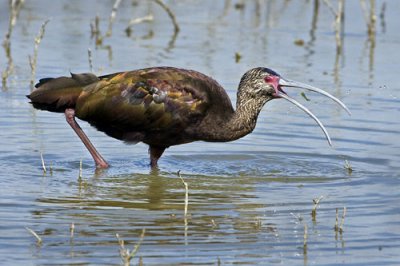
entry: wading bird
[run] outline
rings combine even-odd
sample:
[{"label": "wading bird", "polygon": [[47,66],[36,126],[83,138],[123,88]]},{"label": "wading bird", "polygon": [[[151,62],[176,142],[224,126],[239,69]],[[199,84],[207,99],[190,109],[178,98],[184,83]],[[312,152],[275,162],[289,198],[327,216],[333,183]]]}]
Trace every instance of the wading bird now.
[{"label": "wading bird", "polygon": [[154,67],[150,68],[99,76],[90,73],[78,74],[71,73],[71,77],[46,78],[40,80],[35,89],[28,97],[35,108],[48,111],[64,113],[68,123],[77,134],[93,157],[97,167],[106,169],[109,165],[95,148],[76,121],[75,117],[85,121],[99,130],[114,138],[130,143],[142,142],[149,145],[150,161],[151,167],[156,167],[158,160],[166,148],[195,141],[224,142],[236,140],[252,132],[256,125],[257,118],[264,104],[273,99],[283,98],[300,108],[316,121],[321,128],[327,140],[331,144],[330,138],[325,128],[318,118],[305,107],[287,95],[283,88],[300,88],[316,92],[329,97],[350,113],[347,107],[339,100],[325,91],[306,84],[285,79],[271,69],[260,67],[249,70],[242,77],[238,86],[236,109],[234,109],[226,91],[214,79],[196,71],[167,67]]}]

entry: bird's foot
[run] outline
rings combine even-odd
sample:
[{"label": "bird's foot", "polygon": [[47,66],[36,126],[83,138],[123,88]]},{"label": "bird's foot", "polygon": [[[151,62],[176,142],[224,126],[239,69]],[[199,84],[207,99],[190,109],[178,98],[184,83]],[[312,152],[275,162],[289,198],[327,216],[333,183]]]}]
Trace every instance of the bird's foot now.
[{"label": "bird's foot", "polygon": [[99,161],[95,161],[96,165],[96,168],[101,169],[105,169],[109,167],[110,165],[103,159]]},{"label": "bird's foot", "polygon": [[162,155],[166,148],[165,147],[161,147],[151,146],[151,144],[149,148],[150,158],[150,165],[152,169],[154,169],[158,168],[158,161],[159,159]]}]

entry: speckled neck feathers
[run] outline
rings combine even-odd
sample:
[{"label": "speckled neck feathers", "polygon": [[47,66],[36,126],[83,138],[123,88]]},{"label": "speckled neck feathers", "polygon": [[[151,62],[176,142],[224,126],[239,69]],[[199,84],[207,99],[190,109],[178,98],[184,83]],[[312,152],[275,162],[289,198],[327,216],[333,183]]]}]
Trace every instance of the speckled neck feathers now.
[{"label": "speckled neck feathers", "polygon": [[242,78],[239,85],[237,96],[236,111],[232,110],[231,112],[219,112],[225,115],[220,117],[220,115],[212,117],[212,123],[214,126],[209,126],[207,134],[202,135],[208,138],[202,140],[220,142],[231,141],[236,140],[252,132],[255,128],[258,116],[265,103],[272,99],[270,96],[263,95],[259,93],[259,88],[264,87],[263,81],[254,77],[254,72],[250,73],[246,73]]}]

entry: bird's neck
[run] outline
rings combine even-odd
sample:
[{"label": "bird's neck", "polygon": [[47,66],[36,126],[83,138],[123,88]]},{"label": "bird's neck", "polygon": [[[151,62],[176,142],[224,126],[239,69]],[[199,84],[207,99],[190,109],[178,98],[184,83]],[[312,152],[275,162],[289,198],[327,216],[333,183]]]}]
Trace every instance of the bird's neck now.
[{"label": "bird's neck", "polygon": [[259,113],[262,109],[263,103],[254,104],[254,99],[251,101],[242,101],[239,97],[238,99],[235,111],[221,119],[217,119],[220,121],[212,121],[213,127],[208,127],[207,137],[206,141],[219,142],[223,142],[236,140],[245,136],[253,131],[256,125],[257,120]]},{"label": "bird's neck", "polygon": [[230,120],[225,126],[227,131],[231,132],[232,136],[231,135],[232,140],[235,140],[245,136],[253,131],[256,125],[258,116],[264,104],[261,101],[256,103],[254,99],[250,100],[242,100],[239,96],[236,106],[236,110],[232,116]]}]

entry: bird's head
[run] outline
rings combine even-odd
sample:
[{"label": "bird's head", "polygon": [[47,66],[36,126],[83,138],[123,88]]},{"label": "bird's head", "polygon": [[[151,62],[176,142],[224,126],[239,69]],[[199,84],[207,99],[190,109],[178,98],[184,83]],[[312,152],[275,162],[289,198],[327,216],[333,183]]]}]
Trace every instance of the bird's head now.
[{"label": "bird's head", "polygon": [[323,90],[310,85],[295,81],[286,79],[284,78],[276,72],[268,68],[263,67],[259,67],[250,70],[245,73],[241,79],[238,92],[238,104],[244,106],[249,105],[249,104],[261,109],[264,104],[270,100],[282,98],[288,101],[304,111],[312,118],[316,121],[323,131],[329,144],[332,145],[329,135],[323,125],[315,115],[304,106],[289,96],[283,89],[290,88],[298,88],[313,91],[321,94],[331,99],[337,103],[350,114],[350,112],[343,102],[338,99],[327,92]]},{"label": "bird's head", "polygon": [[282,89],[279,83],[281,79],[280,75],[274,71],[268,68],[258,67],[248,71],[242,76],[239,87],[238,96],[249,100],[252,99],[263,102],[264,103],[270,100],[275,98],[279,98],[280,93],[286,94]]}]

